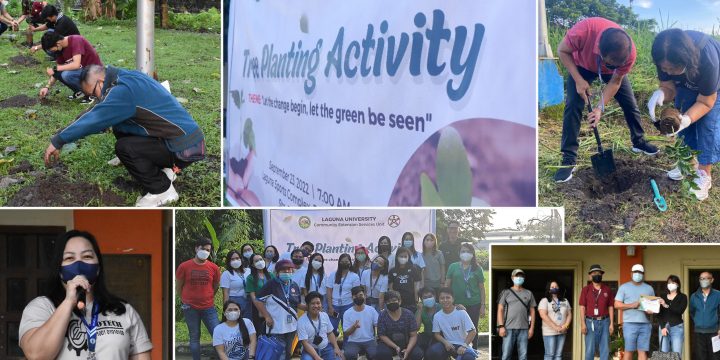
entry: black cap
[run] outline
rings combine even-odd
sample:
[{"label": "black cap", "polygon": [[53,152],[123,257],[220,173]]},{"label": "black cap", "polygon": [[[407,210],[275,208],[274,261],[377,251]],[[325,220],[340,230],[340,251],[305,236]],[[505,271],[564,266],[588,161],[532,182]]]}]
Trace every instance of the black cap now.
[{"label": "black cap", "polygon": [[588,274],[589,274],[595,271],[599,271],[604,274],[604,270],[602,268],[599,264],[595,264],[591,266],[589,271]]}]

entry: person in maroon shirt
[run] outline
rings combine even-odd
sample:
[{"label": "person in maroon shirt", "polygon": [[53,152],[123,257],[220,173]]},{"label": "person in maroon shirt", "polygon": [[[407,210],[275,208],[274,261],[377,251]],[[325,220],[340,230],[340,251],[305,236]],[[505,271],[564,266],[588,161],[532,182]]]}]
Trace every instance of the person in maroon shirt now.
[{"label": "person in maroon shirt", "polygon": [[579,301],[581,320],[581,331],[585,336],[585,360],[593,360],[595,353],[597,347],[601,360],[609,360],[609,335],[613,333],[614,315],[614,298],[615,296],[607,285],[602,283],[602,276],[604,273],[600,265],[592,265],[588,273],[591,283],[582,288]]},{"label": "person in maroon shirt", "polygon": [[180,264],[176,271],[176,279],[177,293],[181,295],[182,308],[190,339],[190,349],[194,360],[200,360],[200,321],[204,323],[211,337],[215,327],[220,323],[214,303],[214,296],[218,289],[221,275],[218,266],[208,260],[212,248],[211,241],[206,238],[201,238],[196,243],[195,250],[196,256]]},{"label": "person in maroon shirt", "polygon": [[41,40],[43,50],[53,52],[57,57],[56,59],[57,65],[47,69],[47,73],[50,77],[48,84],[40,90],[39,97],[44,98],[48,93],[51,86],[58,80],[68,87],[73,91],[73,95],[69,96],[70,101],[83,96],[82,103],[92,103],[93,99],[84,95],[81,88],[80,79],[82,69],[91,65],[104,66],[93,46],[82,35],[71,35],[66,37],[54,32],[47,31],[43,36]]},{"label": "person in maroon shirt", "polygon": [[29,47],[33,47],[33,33],[37,27],[39,27],[43,22],[41,15],[43,8],[47,5],[47,1],[42,1],[22,0],[22,16],[17,21],[17,25],[13,27],[15,32],[19,30],[19,25],[23,20],[27,20],[28,26],[26,33],[26,43],[20,44]]}]

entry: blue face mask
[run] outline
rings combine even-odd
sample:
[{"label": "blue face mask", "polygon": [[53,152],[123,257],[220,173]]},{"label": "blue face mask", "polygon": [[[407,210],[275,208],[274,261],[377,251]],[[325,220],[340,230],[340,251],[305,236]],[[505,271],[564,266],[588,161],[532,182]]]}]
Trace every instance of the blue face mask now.
[{"label": "blue face mask", "polygon": [[292,274],[288,273],[281,273],[280,272],[279,277],[282,282],[289,282],[292,278]]},{"label": "blue face mask", "polygon": [[633,273],[632,276],[632,280],[635,282],[642,282],[643,278],[643,274],[639,273]]},{"label": "blue face mask", "polygon": [[516,277],[512,279],[514,284],[518,286],[523,285],[524,281],[524,277]]},{"label": "blue face mask", "polygon": [[99,270],[99,264],[90,264],[83,261],[77,261],[73,263],[61,267],[61,276],[63,281],[67,282],[79,275],[83,276],[87,279],[90,284],[94,284],[97,279]]},{"label": "blue face mask", "polygon": [[380,270],[381,268],[378,264],[374,263],[372,263],[371,266],[371,270],[373,271]]},{"label": "blue face mask", "polygon": [[432,298],[427,298],[422,300],[423,304],[424,307],[431,308],[435,306],[436,302],[434,297],[430,297]]}]

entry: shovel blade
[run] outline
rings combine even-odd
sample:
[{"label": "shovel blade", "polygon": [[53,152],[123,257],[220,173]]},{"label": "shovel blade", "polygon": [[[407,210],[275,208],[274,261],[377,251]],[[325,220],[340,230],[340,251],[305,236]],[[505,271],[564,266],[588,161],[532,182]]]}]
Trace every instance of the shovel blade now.
[{"label": "shovel blade", "polygon": [[595,171],[598,176],[603,177],[615,172],[616,169],[613,155],[612,150],[605,150],[601,153],[598,153],[591,156],[591,160],[593,167]]}]

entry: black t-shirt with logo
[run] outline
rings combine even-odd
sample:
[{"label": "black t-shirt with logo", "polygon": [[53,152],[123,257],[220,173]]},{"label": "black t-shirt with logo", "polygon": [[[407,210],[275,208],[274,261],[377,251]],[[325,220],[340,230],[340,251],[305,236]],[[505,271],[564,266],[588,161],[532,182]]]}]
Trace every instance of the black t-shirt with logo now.
[{"label": "black t-shirt with logo", "polygon": [[394,290],[399,292],[401,296],[402,306],[407,308],[416,306],[416,302],[414,289],[415,283],[421,281],[421,271],[417,266],[413,265],[414,266],[406,266],[403,268],[395,267],[391,269],[388,275],[388,281]]}]

